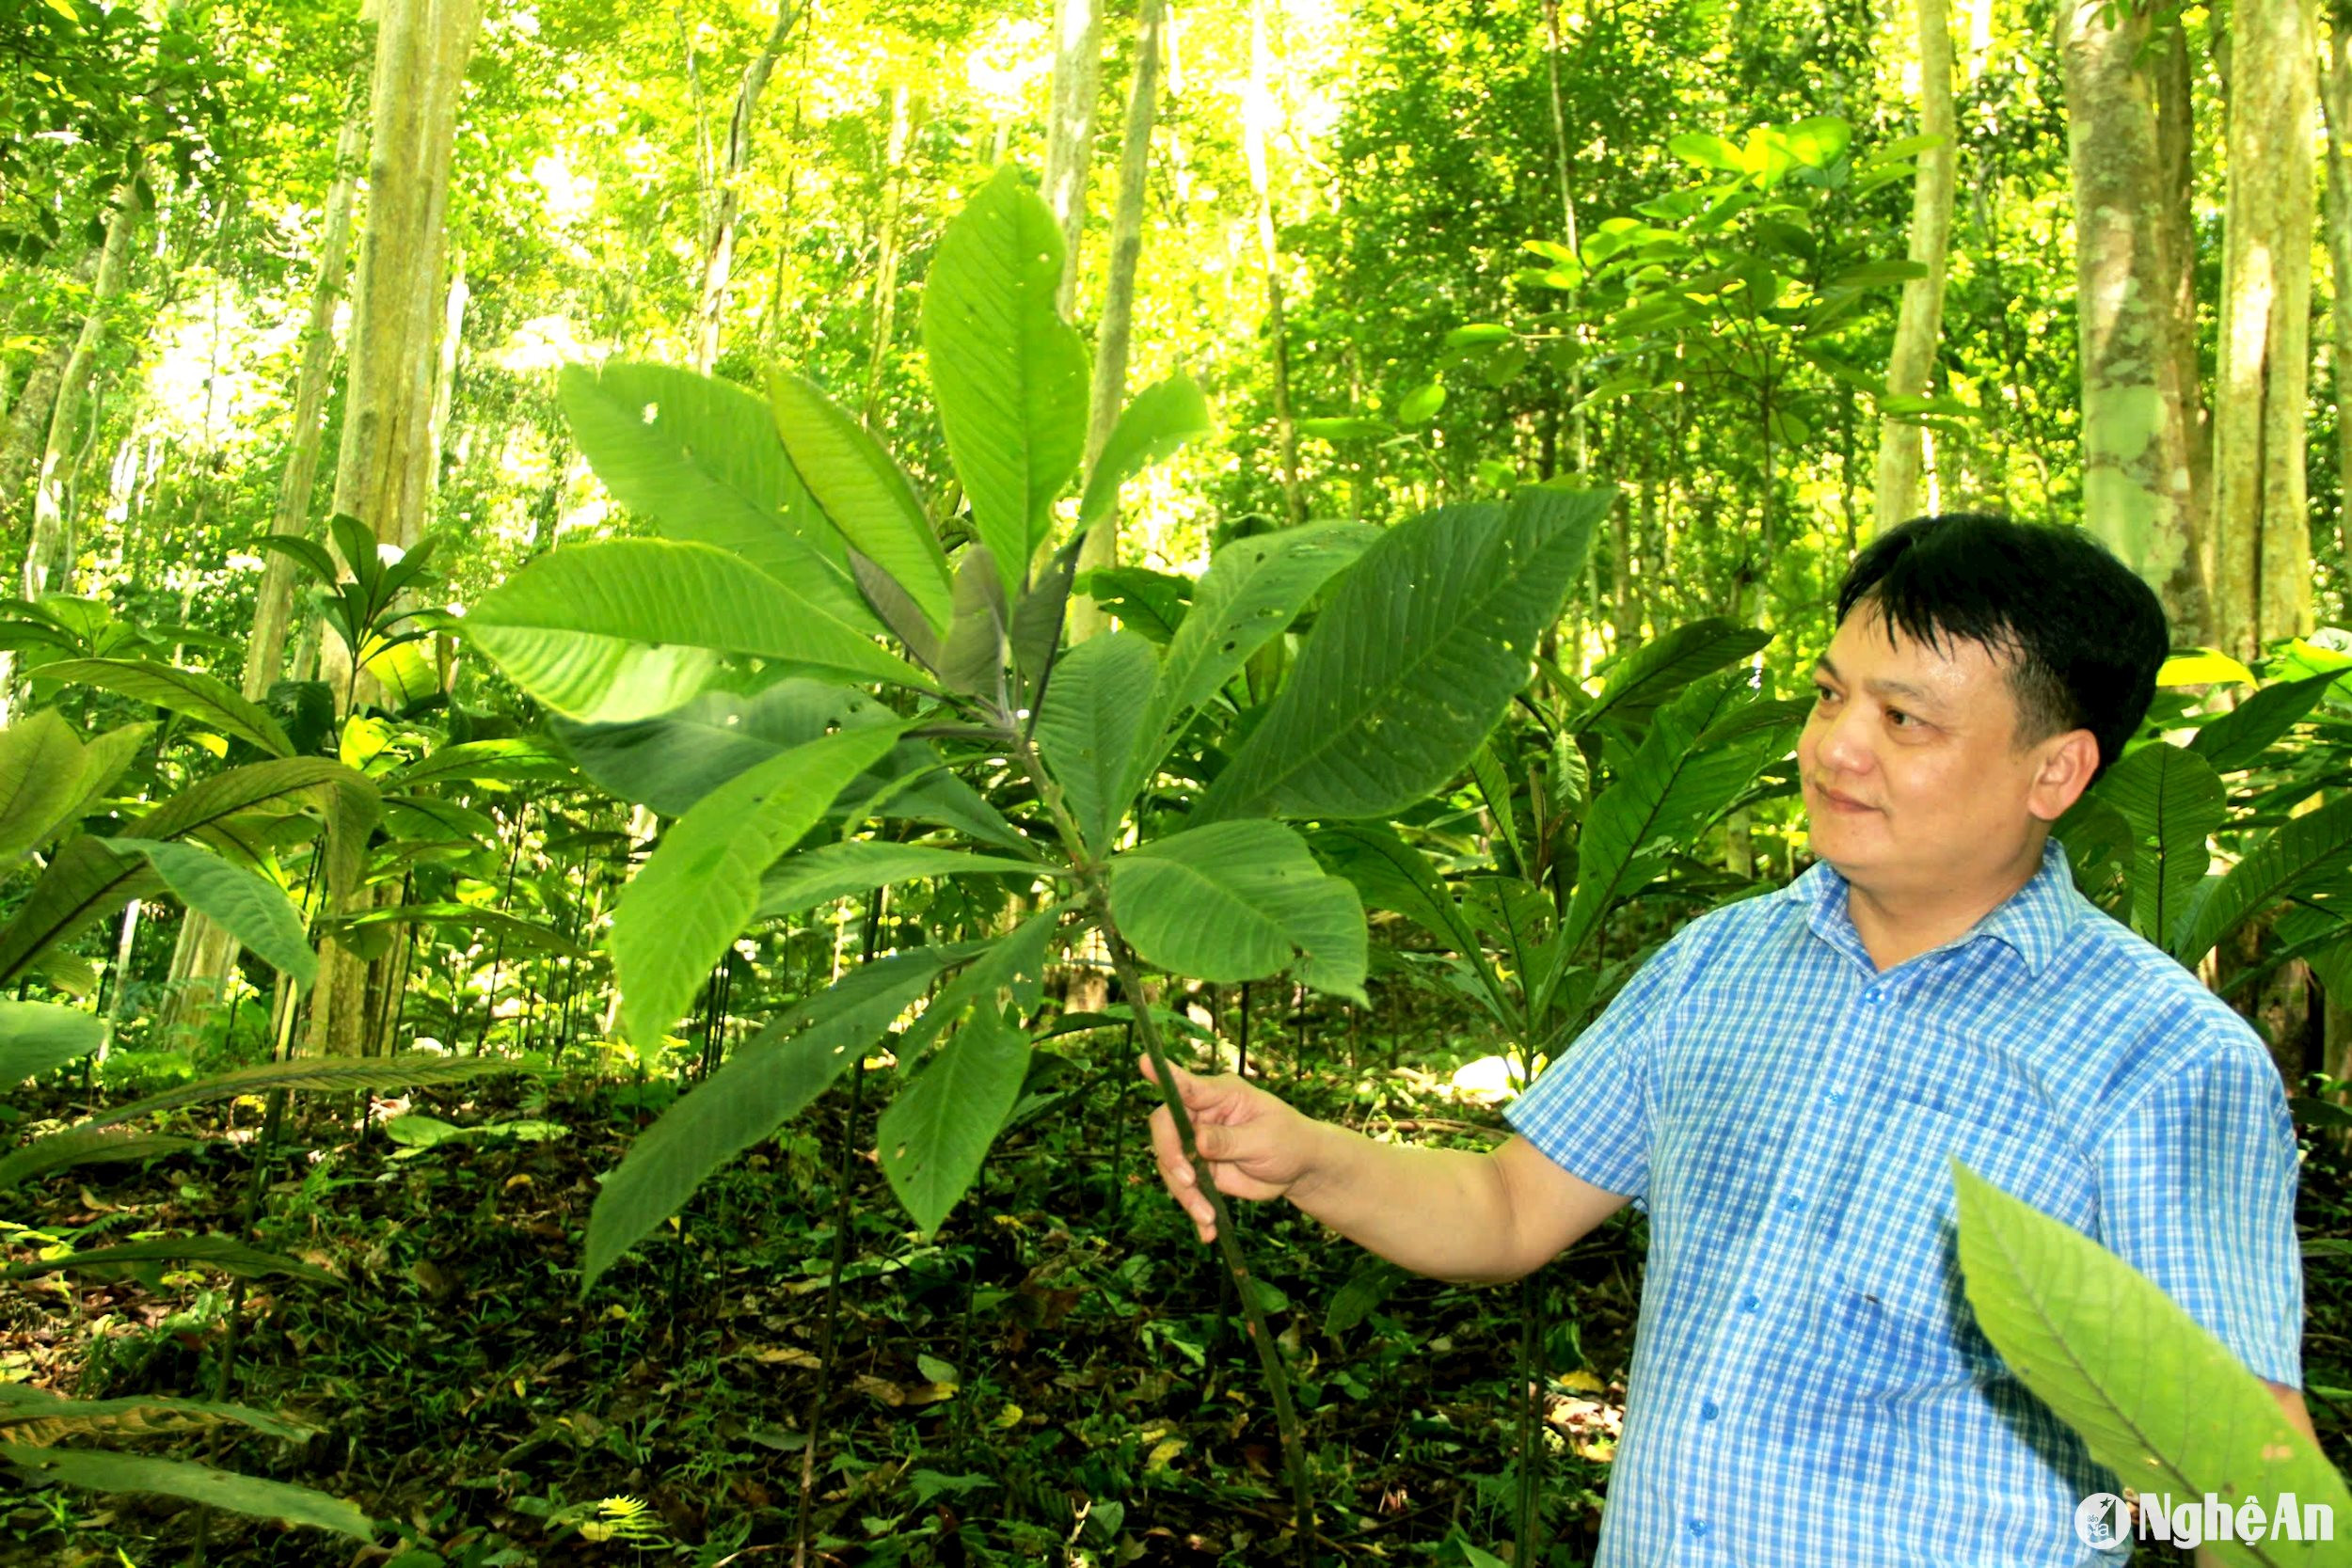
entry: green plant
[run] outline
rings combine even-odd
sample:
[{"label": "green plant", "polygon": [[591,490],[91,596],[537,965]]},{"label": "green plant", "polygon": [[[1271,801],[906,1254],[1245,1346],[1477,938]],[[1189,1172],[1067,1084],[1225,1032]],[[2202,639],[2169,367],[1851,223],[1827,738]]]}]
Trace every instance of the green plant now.
[{"label": "green plant", "polygon": [[1980,1328],[2026,1386],[2082,1436],[2093,1458],[2140,1493],[2144,1510],[2177,1489],[2195,1503],[2213,1494],[2234,1508],[2251,1501],[2268,1522],[2288,1493],[2296,1504],[2296,1540],[2213,1540],[2204,1546],[2224,1563],[2271,1565],[2342,1561],[2342,1544],[2301,1538],[2301,1508],[2319,1504],[2339,1523],[2352,1519],[2352,1489],[2312,1442],[2292,1426],[2274,1396],[2220,1342],[2137,1270],[2081,1233],[2002,1191],[1955,1161],[1960,1259],[1967,1296]]},{"label": "green plant", "polygon": [[[964,1195],[1031,1071],[1030,1024],[1047,958],[1094,933],[1130,1005],[1147,997],[1147,973],[1232,984],[1289,972],[1315,989],[1360,999],[1368,949],[1360,899],[1288,821],[1379,818],[1451,782],[1520,688],[1612,494],[1534,486],[1504,504],[1447,507],[1389,530],[1325,523],[1243,538],[1219,550],[1162,645],[1133,630],[1062,643],[1075,542],[1041,562],[1085,426],[1085,351],[1052,304],[1059,241],[1042,205],[1008,167],[983,187],[942,239],[922,312],[935,399],[969,515],[969,540],[951,562],[911,482],[871,436],[804,380],[775,374],[767,408],[727,384],[642,365],[571,372],[564,391],[580,446],[618,495],[649,515],[662,536],[575,546],[543,557],[471,606],[459,625],[516,683],[566,717],[559,731],[589,775],[676,818],[618,900],[612,936],[624,1030],[642,1051],[672,1027],[714,963],[748,925],[919,879],[977,882],[1034,902],[982,940],[882,953],[779,1017],[638,1138],[599,1196],[590,1225],[585,1286],[673,1212],[717,1165],[769,1136],[885,1037],[899,1061],[899,1089],[876,1124],[882,1172],[918,1227],[935,1229]],[[1078,520],[1108,508],[1125,476],[1199,425],[1196,394],[1138,396],[1085,485]],[[1217,1234],[1279,1411],[1305,1550],[1311,1498],[1286,1376],[1230,1222]],[[1322,595],[1280,687],[1257,703],[1239,677]],[[1155,1012],[1134,1007],[1136,1041],[1171,1082]]]}]

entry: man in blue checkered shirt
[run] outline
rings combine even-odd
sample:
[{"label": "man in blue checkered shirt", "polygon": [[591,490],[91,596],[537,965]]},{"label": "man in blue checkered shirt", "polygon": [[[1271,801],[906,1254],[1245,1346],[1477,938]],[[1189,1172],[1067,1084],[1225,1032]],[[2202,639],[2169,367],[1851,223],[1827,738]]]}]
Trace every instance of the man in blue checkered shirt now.
[{"label": "man in blue checkered shirt", "polygon": [[[2079,895],[2050,828],[2120,752],[2146,712],[2168,637],[2154,594],[2082,533],[1962,515],[1905,524],[1866,548],[1849,575],[1798,754],[1815,865],[1784,890],[1716,911],[1677,933],[1508,1114],[1518,1134],[1490,1155],[1389,1145],[1306,1117],[1240,1079],[1187,1077],[1183,1087],[1216,1184],[1236,1197],[1281,1197],[1402,1267],[1448,1279],[1509,1280],[1543,1265],[1630,1199],[1649,1213],[1650,1242],[1623,1436],[1612,1472],[1598,1566],[2066,1568],[2122,1560],[2083,1545],[2073,1524],[2081,1499],[2116,1487],[2071,1433],[2006,1371],[1960,1294],[1948,1156],[2095,1238],[2152,1277],[2272,1387],[2294,1424],[2309,1433],[2300,1387],[2301,1261],[2292,1216],[2297,1156],[2282,1085],[2261,1039],[2194,976]],[[1153,1129],[1163,1179],[1206,1237],[1213,1219],[1162,1109]]]}]

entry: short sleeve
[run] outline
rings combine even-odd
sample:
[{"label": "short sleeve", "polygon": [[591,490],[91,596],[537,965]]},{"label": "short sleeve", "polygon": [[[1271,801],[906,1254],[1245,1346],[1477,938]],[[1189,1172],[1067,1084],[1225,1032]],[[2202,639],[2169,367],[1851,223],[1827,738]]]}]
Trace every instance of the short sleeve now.
[{"label": "short sleeve", "polygon": [[1641,1199],[1645,1196],[1652,1134],[1649,1088],[1651,1053],[1677,992],[1688,944],[1680,934],[1652,958],[1565,1053],[1556,1060],[1504,1111],[1507,1121],[1540,1151],[1565,1170],[1604,1190]]},{"label": "short sleeve", "polygon": [[2102,1241],[2157,1285],[2260,1377],[2299,1388],[2303,1291],[2300,1248],[2294,1221],[2298,1151],[2280,1074],[2258,1041],[2235,1034],[2146,1094],[2101,1145],[2099,1165]]}]

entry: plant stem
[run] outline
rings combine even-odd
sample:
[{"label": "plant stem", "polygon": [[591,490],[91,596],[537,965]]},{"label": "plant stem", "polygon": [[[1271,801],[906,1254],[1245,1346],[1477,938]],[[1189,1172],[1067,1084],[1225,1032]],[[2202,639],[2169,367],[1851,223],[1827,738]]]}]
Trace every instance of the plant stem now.
[{"label": "plant stem", "polygon": [[[862,1101],[865,1052],[861,1050],[850,1068],[850,1099],[843,1123],[842,1146],[837,1164],[833,1239],[818,1349],[818,1376],[805,1426],[793,1554],[794,1568],[806,1568],[813,1515],[817,1439],[834,1387],[841,1294],[852,1222],[851,1187],[858,1142],[857,1125]],[[872,962],[877,945],[883,894],[878,887],[869,895],[861,942],[863,962]]]},{"label": "plant stem", "polygon": [[1137,1032],[1152,1065],[1163,1103],[1168,1107],[1184,1153],[1213,1210],[1217,1251],[1240,1301],[1276,1412],[1279,1432],[1293,1493],[1296,1554],[1300,1568],[1313,1568],[1315,1516],[1304,1437],[1287,1373],[1263,1310],[1250,1286],[1251,1273],[1233,1227],[1232,1212],[1198,1148],[1194,1130],[1145,998],[1136,959],[1113,920],[1098,876],[1090,878],[1098,920]]}]

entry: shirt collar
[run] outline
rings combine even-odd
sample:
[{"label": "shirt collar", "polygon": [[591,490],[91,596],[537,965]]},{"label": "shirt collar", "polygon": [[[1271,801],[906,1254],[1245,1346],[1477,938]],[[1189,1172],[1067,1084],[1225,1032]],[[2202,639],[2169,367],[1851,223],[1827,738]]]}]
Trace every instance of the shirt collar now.
[{"label": "shirt collar", "polygon": [[[2039,975],[2059,950],[2085,904],[2074,886],[2065,847],[2054,836],[2045,845],[2040,868],[2021,889],[1947,947],[1960,947],[1985,936],[2000,942],[2015,953],[2030,974]],[[1807,869],[1791,883],[1783,895],[1804,911],[1810,928],[1826,942],[1874,971],[1875,967],[1852,925],[1848,907],[1850,888],[1847,880],[1824,861]]]}]

